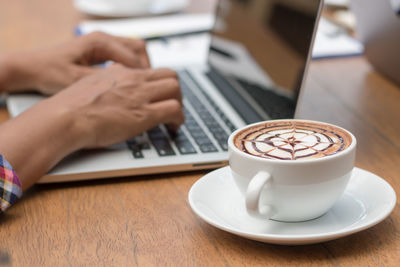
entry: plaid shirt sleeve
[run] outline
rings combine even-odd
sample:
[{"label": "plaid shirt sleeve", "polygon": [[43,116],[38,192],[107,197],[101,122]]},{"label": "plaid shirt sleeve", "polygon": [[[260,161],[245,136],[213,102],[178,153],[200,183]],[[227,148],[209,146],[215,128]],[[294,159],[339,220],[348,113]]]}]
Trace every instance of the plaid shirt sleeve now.
[{"label": "plaid shirt sleeve", "polygon": [[12,205],[20,198],[21,198],[22,194],[21,184],[17,175],[7,160],[0,154],[0,214],[4,212],[8,208]]}]

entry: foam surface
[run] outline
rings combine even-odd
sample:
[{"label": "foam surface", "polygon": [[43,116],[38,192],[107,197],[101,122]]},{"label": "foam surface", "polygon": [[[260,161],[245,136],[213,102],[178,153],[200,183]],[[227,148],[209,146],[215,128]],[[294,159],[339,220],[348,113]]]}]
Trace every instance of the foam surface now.
[{"label": "foam surface", "polygon": [[352,138],[347,132],[340,128],[329,124],[300,121],[272,121],[245,129],[240,132],[235,136],[234,141],[235,146],[247,153],[255,156],[272,159],[291,160],[319,158],[335,154],[346,149],[351,143]]}]

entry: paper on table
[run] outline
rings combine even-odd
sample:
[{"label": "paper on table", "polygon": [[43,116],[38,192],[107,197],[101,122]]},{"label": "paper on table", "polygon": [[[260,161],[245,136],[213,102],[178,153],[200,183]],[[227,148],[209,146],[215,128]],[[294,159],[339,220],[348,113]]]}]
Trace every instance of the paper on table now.
[{"label": "paper on table", "polygon": [[400,14],[400,0],[392,0],[390,1],[392,6],[392,7],[397,14]]},{"label": "paper on table", "polygon": [[349,0],[325,0],[324,3],[325,5],[338,6],[348,6],[349,4]]},{"label": "paper on table", "polygon": [[[95,31],[100,31],[119,36],[151,39],[153,40],[147,42],[147,47],[152,67],[182,67],[187,66],[202,65],[206,63],[208,50],[210,39],[207,33],[180,36],[182,34],[205,32],[211,30],[214,24],[214,16],[208,12],[204,14],[188,14],[136,19],[124,19],[93,21],[84,21],[79,25],[77,30],[78,34],[86,34]],[[163,38],[161,37],[178,36],[174,38]]]},{"label": "paper on table", "polygon": [[149,55],[152,68],[153,67],[168,67],[177,68],[191,66],[197,66],[206,64],[210,41],[210,35],[206,32],[201,34],[191,35],[173,38],[169,38],[166,40],[154,40],[147,42],[147,51]]},{"label": "paper on table", "polygon": [[347,56],[358,55],[362,54],[364,49],[362,44],[348,34],[342,29],[336,25],[330,22],[324,18],[321,18],[318,29],[313,50],[312,57],[315,58],[340,57]]},{"label": "paper on table", "polygon": [[96,31],[100,31],[114,35],[128,37],[145,38],[143,39],[158,37],[194,32],[207,31],[213,28],[214,20],[214,15],[210,13],[206,13],[202,14],[185,14],[164,16],[138,19],[123,19],[107,20],[85,21],[79,24],[77,30],[77,34],[85,34]]}]

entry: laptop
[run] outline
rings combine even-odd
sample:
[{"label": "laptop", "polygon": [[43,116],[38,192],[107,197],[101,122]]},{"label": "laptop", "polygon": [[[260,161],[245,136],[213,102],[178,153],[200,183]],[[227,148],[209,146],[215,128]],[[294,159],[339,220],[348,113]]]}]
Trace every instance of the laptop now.
[{"label": "laptop", "polygon": [[[278,1],[273,0],[253,1],[234,0],[230,1],[219,1],[215,13],[215,25],[211,31],[204,33],[197,33],[207,46],[207,59],[205,64],[177,68],[180,80],[186,121],[176,133],[170,133],[164,125],[160,125],[134,138],[104,149],[78,151],[64,159],[38,182],[45,183],[93,179],[218,168],[228,163],[227,140],[231,132],[244,125],[260,121],[295,117],[297,103],[301,97],[301,90],[312,49],[312,45],[322,5],[320,0]],[[8,96],[7,103],[11,116],[15,116],[41,99],[43,97],[25,94]]]}]

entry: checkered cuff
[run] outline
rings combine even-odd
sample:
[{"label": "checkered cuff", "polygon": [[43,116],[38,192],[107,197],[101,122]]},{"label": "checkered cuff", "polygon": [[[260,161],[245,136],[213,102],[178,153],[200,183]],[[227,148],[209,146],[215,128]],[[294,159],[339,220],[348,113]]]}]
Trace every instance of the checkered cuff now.
[{"label": "checkered cuff", "polygon": [[17,175],[7,160],[0,154],[0,213],[4,212],[8,208],[16,202],[22,195],[21,184]]}]

